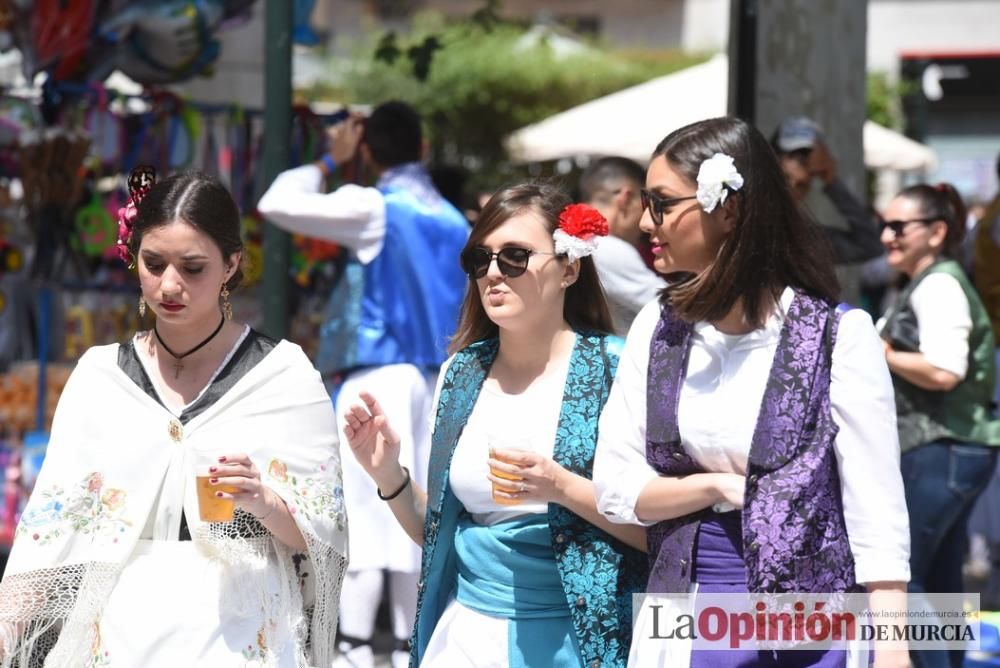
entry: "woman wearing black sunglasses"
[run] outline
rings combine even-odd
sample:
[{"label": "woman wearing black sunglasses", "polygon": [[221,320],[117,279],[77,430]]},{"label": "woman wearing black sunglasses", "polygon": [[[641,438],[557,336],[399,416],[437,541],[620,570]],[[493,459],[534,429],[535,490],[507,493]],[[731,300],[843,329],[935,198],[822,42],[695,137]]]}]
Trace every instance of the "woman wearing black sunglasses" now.
[{"label": "woman wearing black sunglasses", "polygon": [[[894,425],[885,415],[894,413],[892,387],[876,332],[866,312],[839,307],[832,256],[819,228],[804,218],[792,197],[776,157],[759,130],[737,118],[715,118],[673,131],[655,148],[646,174],[645,211],[639,226],[653,244],[655,269],[674,277],[659,301],[646,306],[632,323],[610,397],[602,415],[593,476],[600,511],[614,521],[647,527],[651,568],[646,592],[657,594],[821,593],[877,591],[876,599],[901,598],[908,575],[908,536]],[[748,643],[732,651],[699,650],[664,628],[654,606],[667,601],[653,596],[638,614],[630,664],[707,668],[747,666],[867,666],[863,647],[781,651]],[[906,665],[905,652],[880,653],[876,666]]]},{"label": "woman wearing black sunglasses", "polygon": [[612,320],[590,255],[608,224],[594,208],[572,204],[559,189],[529,183],[501,190],[485,206],[460,258],[470,281],[455,339],[438,387],[427,492],[420,490],[397,460],[399,438],[373,396],[361,394],[366,406],[353,406],[344,431],[356,456],[375,481],[401,525],[424,549],[413,649],[414,665],[452,667],[626,665],[631,635],[631,596],[645,581],[644,529],[611,524],[597,512],[591,474],[598,419],[615,373],[621,340],[611,336]]},{"label": "woman wearing black sunglasses", "polygon": [[[976,499],[989,482],[996,456],[995,446],[1000,445],[1000,424],[992,418],[990,409],[994,383],[994,338],[988,313],[956,258],[965,232],[966,214],[961,198],[950,184],[916,185],[902,190],[886,208],[881,238],[890,266],[910,279],[882,323],[885,354],[895,387],[902,469],[910,518],[912,591],[935,592],[963,592],[962,567],[966,546],[966,522]],[[943,652],[914,653],[916,666],[948,666],[949,657]],[[961,665],[962,651],[950,656],[952,666]]]}]

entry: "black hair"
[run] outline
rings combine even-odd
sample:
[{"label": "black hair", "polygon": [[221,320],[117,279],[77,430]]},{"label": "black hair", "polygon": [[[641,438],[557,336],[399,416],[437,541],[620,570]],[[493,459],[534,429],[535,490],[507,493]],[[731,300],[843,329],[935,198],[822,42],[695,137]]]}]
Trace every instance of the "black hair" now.
[{"label": "black hair", "polygon": [[718,152],[731,156],[744,181],[741,189],[730,192],[736,211],[735,224],[712,263],[699,274],[685,277],[665,290],[662,298],[672,304],[679,316],[690,322],[721,320],[740,300],[746,321],[756,327],[762,326],[770,310],[777,302],[784,287],[792,287],[832,302],[836,300],[839,290],[830,247],[818,225],[806,219],[794,200],[775,153],[769,143],[755,127],[736,117],[720,117],[691,124],[672,132],[654,149],[653,160],[662,156],[673,169],[695,184],[702,163]]},{"label": "black hair", "polygon": [[363,142],[368,146],[372,158],[382,169],[420,160],[422,156],[422,145],[423,139],[420,115],[410,105],[399,101],[391,101],[379,105],[366,120]]},{"label": "black hair", "polygon": [[[186,171],[171,175],[153,185],[138,205],[128,246],[133,257],[137,257],[144,234],[150,230],[181,220],[197,228],[209,236],[219,249],[224,262],[228,262],[231,255],[243,249],[239,211],[229,191],[215,178],[199,171]],[[231,290],[238,286],[243,276],[241,268],[238,267],[225,286]]]},{"label": "black hair", "polygon": [[645,170],[635,161],[622,157],[612,156],[598,159],[587,167],[581,176],[579,185],[581,202],[592,202],[601,194],[610,193],[617,188],[621,187],[622,182],[631,182],[641,189],[645,182]]},{"label": "black hair", "polygon": [[898,193],[896,197],[901,197],[915,202],[920,210],[922,218],[935,221],[940,220],[946,224],[947,230],[944,247],[944,255],[956,259],[960,258],[962,240],[965,238],[967,211],[961,197],[955,188],[949,183],[940,183],[936,185],[920,184],[907,187]]}]

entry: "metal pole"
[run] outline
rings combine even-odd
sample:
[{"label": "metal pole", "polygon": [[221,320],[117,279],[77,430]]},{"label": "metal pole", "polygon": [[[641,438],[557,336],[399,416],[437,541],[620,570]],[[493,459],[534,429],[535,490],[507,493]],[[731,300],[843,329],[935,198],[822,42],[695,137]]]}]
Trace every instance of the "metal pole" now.
[{"label": "metal pole", "polygon": [[[265,130],[260,187],[267,187],[280,172],[289,167],[289,141],[291,133],[291,107],[292,103],[291,50],[293,18],[293,3],[282,0],[266,0],[265,27],[265,106],[264,116]],[[290,236],[270,223],[265,223],[263,238],[263,268],[262,295],[265,333],[274,338],[286,338],[289,331],[289,318],[287,294],[290,247]]]},{"label": "metal pole", "polygon": [[757,27],[757,0],[731,0],[729,52],[729,94],[728,113],[752,123],[756,121]]}]

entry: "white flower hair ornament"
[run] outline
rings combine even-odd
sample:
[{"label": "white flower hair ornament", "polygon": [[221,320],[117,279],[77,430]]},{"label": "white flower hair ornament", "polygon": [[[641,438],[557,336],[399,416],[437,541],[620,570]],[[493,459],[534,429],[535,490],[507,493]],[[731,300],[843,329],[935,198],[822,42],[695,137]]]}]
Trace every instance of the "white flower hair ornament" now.
[{"label": "white flower hair ornament", "polygon": [[698,187],[696,193],[696,199],[706,213],[711,213],[719,205],[724,203],[730,191],[737,191],[744,185],[744,179],[734,165],[734,160],[731,156],[717,152],[712,157],[705,160],[701,164],[697,178]]},{"label": "white flower hair ornament", "polygon": [[570,204],[564,208],[559,217],[559,226],[553,234],[555,251],[557,255],[565,255],[571,262],[590,255],[596,250],[599,237],[608,236],[609,228],[607,221],[600,212],[586,204]]}]

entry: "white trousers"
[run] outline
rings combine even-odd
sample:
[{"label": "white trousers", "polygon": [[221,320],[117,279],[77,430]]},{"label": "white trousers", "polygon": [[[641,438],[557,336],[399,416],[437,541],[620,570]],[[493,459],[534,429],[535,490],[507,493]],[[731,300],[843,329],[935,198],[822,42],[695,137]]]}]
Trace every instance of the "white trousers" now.
[{"label": "white trousers", "polygon": [[351,374],[343,384],[336,401],[336,406],[342,446],[341,456],[345,504],[349,522],[350,563],[347,572],[377,569],[414,573],[419,573],[421,550],[400,527],[385,502],[378,498],[376,486],[355,458],[343,434],[344,416],[351,405],[362,403],[359,397],[361,390],[371,393],[380,404],[391,425],[401,437],[400,463],[410,470],[413,481],[426,488],[426,474],[429,455],[431,405],[437,374],[424,372],[413,365],[399,364],[365,369]]}]

